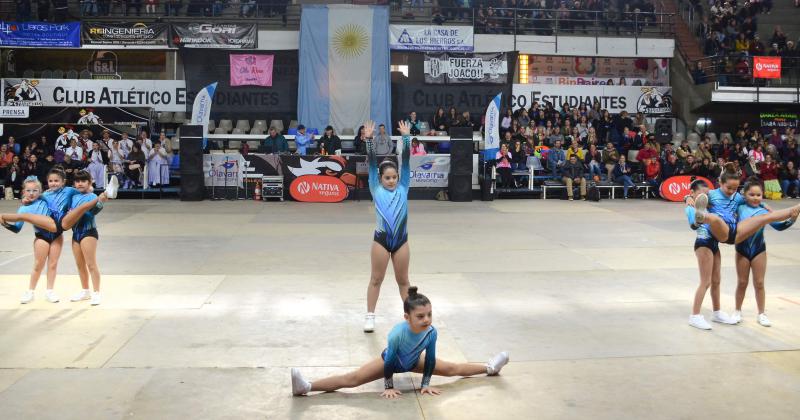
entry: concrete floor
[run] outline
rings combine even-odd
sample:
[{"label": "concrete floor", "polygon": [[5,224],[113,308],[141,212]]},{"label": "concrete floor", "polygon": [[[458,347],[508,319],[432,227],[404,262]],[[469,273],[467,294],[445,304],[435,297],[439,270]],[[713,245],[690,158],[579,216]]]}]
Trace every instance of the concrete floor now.
[{"label": "concrete floor", "polygon": [[[389,273],[379,304],[376,334],[361,333],[374,215],[370,202],[318,205],[297,203],[138,201],[113,202],[99,215],[104,301],[99,307],[65,301],[79,286],[70,250],[64,252],[56,288],[63,300],[56,305],[43,301],[44,277],[32,305],[18,304],[32,261],[30,228],[20,234],[0,233],[0,417],[4,419],[216,419],[220,418],[373,419],[629,419],[795,419],[800,411],[800,227],[781,233],[767,230],[771,265],[767,275],[768,309],[773,328],[758,326],[752,289],[746,300],[741,326],[714,325],[713,332],[699,331],[686,325],[697,277],[692,234],[686,226],[680,205],[653,200],[603,201],[599,203],[528,200],[462,203],[411,201],[410,208],[411,279],[432,300],[439,336],[438,357],[455,361],[485,362],[495,351],[508,350],[512,360],[499,377],[432,380],[444,390],[440,397],[415,395],[420,375],[398,374],[394,382],[405,392],[399,401],[380,400],[381,382],[337,393],[291,398],[288,367],[297,366],[310,378],[347,371],[380,354],[389,328],[401,319],[402,307]],[[735,285],[732,248],[723,247],[723,307],[731,312]],[[0,212],[15,211],[16,202],[0,201]],[[711,313],[708,298],[703,313]]]}]

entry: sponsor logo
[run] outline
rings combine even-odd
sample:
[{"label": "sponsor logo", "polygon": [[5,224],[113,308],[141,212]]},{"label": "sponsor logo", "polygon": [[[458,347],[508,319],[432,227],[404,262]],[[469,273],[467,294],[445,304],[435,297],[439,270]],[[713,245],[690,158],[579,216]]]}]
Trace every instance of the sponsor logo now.
[{"label": "sponsor logo", "polygon": [[132,38],[147,39],[155,36],[156,31],[152,28],[143,23],[137,23],[130,27],[93,27],[89,28],[89,34],[113,38]]},{"label": "sponsor logo", "polygon": [[233,24],[191,24],[187,27],[192,33],[197,34],[235,34],[237,29],[237,25]]},{"label": "sponsor logo", "polygon": [[4,97],[6,104],[11,106],[16,105],[42,106],[42,98],[37,86],[40,82],[36,79],[22,79],[19,83],[5,87]]},{"label": "sponsor logo", "polygon": [[338,178],[330,176],[314,175],[307,175],[295,179],[291,184],[289,189],[291,195],[295,200],[305,202],[342,202],[348,195],[348,187]]},{"label": "sponsor logo", "polygon": [[637,100],[637,112],[641,112],[645,114],[661,114],[670,113],[672,110],[672,99],[671,94],[662,92],[657,87],[642,87],[642,93]]},{"label": "sponsor logo", "polygon": [[664,199],[675,202],[682,202],[685,196],[691,193],[690,186],[693,178],[697,180],[704,180],[709,186],[713,186],[713,184],[709,179],[702,177],[696,177],[684,175],[670,177],[661,184],[660,189],[661,195]]},{"label": "sponsor logo", "polygon": [[0,106],[0,118],[29,118],[29,106]]},{"label": "sponsor logo", "polygon": [[16,25],[3,22],[0,22],[0,32],[10,35],[13,32],[18,31],[18,26]]}]

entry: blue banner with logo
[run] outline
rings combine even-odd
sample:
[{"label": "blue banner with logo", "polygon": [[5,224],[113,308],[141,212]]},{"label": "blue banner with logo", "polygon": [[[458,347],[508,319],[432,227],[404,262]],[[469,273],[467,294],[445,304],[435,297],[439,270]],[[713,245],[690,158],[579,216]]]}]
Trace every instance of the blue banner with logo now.
[{"label": "blue banner with logo", "polygon": [[0,21],[0,47],[40,47],[63,48],[80,48],[80,43],[81,27],[79,22],[52,23],[50,22],[16,22]]}]

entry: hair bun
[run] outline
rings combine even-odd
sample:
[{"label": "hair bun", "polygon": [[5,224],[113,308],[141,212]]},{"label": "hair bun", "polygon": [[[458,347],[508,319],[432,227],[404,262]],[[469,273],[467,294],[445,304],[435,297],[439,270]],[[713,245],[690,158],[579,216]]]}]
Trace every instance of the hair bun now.
[{"label": "hair bun", "polygon": [[726,172],[732,173],[736,173],[736,167],[734,163],[733,162],[729,162],[724,165],[724,167]]},{"label": "hair bun", "polygon": [[408,294],[409,296],[413,296],[418,294],[418,287],[414,286],[410,286],[408,289]]}]

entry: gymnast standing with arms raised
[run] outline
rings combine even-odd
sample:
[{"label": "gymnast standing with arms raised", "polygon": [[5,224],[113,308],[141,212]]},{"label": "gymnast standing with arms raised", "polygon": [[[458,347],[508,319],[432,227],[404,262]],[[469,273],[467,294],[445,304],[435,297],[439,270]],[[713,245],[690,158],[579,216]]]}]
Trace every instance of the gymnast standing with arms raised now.
[{"label": "gymnast standing with arms raised", "polygon": [[371,273],[367,291],[367,313],[365,319],[364,332],[373,332],[375,325],[375,309],[390,258],[391,259],[401,299],[405,301],[408,295],[409,279],[408,273],[410,258],[407,229],[408,207],[408,192],[410,184],[410,124],[404,121],[399,121],[399,130],[402,137],[401,163],[400,167],[393,161],[385,160],[379,164],[372,138],[376,123],[369,121],[364,124],[364,136],[366,140],[369,170],[369,185],[376,211],[377,224],[371,249]]}]

